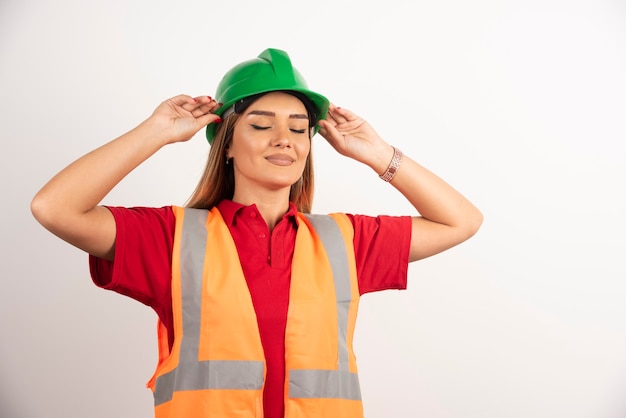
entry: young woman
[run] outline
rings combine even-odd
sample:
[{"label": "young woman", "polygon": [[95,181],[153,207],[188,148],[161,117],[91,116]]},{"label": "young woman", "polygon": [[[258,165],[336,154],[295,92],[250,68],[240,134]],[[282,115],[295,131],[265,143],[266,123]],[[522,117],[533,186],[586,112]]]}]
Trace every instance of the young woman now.
[{"label": "young woman", "polygon": [[[155,417],[363,417],[352,339],[359,296],[372,291],[406,288],[407,263],[439,253],[473,236],[483,220],[480,211],[448,184],[383,140],[368,123],[349,110],[331,105],[325,97],[310,90],[284,51],[269,48],[254,59],[238,64],[223,77],[215,98],[180,95],[163,102],[152,115],[131,131],[78,159],[53,177],[34,197],[31,208],[36,219],[54,234],[90,254],[91,276],[97,285],[131,297],[154,308],[159,318],[159,363],[149,386],[155,393]],[[416,210],[415,216],[311,215],[313,176],[310,139],[318,132],[341,154],[367,165],[406,197]],[[167,144],[186,141],[204,126],[211,146],[206,170],[186,207],[132,208],[98,206],[109,191],[142,162]]]}]

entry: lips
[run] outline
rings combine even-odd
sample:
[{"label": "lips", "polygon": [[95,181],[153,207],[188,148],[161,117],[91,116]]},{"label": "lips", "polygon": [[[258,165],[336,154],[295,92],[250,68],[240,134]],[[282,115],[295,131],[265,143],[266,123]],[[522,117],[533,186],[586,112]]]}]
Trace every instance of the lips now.
[{"label": "lips", "polygon": [[266,160],[272,164],[282,166],[287,166],[293,164],[294,160],[293,158],[288,155],[284,154],[275,154],[266,157],[265,156]]}]

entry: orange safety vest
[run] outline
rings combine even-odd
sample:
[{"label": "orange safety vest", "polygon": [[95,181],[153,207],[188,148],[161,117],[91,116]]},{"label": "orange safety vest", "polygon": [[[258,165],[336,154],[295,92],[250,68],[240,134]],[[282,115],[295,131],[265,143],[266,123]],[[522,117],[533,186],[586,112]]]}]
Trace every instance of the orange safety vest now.
[{"label": "orange safety vest", "polygon": [[[159,322],[159,364],[148,385],[154,393],[155,418],[263,417],[263,391],[265,376],[265,360],[253,304],[232,237],[219,211],[173,207],[176,220],[172,265],[172,295],[175,341],[170,352],[165,327]],[[285,418],[323,417],[344,418],[364,417],[355,358],[352,347],[359,297],[353,242],[353,228],[349,219],[343,214],[321,215],[298,214],[299,223],[293,258],[285,341],[286,378],[285,383]]]}]

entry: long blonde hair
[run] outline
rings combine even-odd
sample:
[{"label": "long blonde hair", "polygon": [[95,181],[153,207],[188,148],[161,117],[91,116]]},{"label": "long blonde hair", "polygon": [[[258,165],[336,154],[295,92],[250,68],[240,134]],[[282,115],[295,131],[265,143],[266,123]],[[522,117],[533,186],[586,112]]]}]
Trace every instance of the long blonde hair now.
[{"label": "long blonde hair", "polygon": [[[192,208],[211,209],[224,199],[232,199],[235,187],[233,164],[227,162],[226,151],[232,142],[234,129],[241,114],[233,113],[225,117],[216,128],[215,136],[209,152],[207,163],[203,174],[186,206]],[[289,200],[294,203],[299,211],[305,213],[311,213],[314,187],[314,180],[312,156],[313,152],[309,151],[302,176],[291,187]],[[308,137],[311,139],[311,129]]]}]

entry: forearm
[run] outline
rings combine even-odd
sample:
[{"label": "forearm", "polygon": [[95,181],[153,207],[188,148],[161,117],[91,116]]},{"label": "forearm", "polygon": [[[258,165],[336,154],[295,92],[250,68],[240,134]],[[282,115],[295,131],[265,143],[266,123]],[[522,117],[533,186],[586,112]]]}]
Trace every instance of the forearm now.
[{"label": "forearm", "polygon": [[[472,236],[478,229],[482,221],[482,215],[476,207],[457,191],[440,178],[408,157],[404,156],[390,183],[398,189],[415,208],[420,216],[414,216],[412,222],[410,260],[412,261],[430,256],[456,245]],[[380,175],[385,173],[394,155],[394,148],[382,139],[367,122],[350,111],[331,105],[327,119],[319,121],[320,132],[333,147],[340,153],[367,165]]]},{"label": "forearm", "polygon": [[49,231],[71,244],[91,254],[112,260],[115,245],[116,229],[112,214],[106,209],[98,206],[104,197],[129,173],[158,150],[164,142],[159,138],[159,131],[148,122],[144,122],[136,128],[76,160],[57,174],[36,194],[31,203],[31,210],[35,218]]},{"label": "forearm", "polygon": [[400,166],[390,183],[403,194],[419,213],[424,218],[440,224],[452,227],[465,228],[469,230],[475,230],[483,219],[479,210],[465,197],[442,179],[404,154]]},{"label": "forearm", "polygon": [[[410,261],[427,257],[445,250],[464,241],[476,233],[482,222],[482,214],[468,199],[439,177],[404,154],[400,165],[390,182],[413,205],[420,216],[415,216],[413,220],[413,236],[411,242]],[[386,148],[384,146],[370,165],[379,175],[384,173],[393,155],[393,147]],[[381,162],[387,160],[387,165]]]},{"label": "forearm", "polygon": [[34,210],[43,205],[46,212],[61,212],[84,213],[92,209],[128,174],[158,150],[164,142],[155,137],[155,131],[148,122],[144,122],[129,132],[81,157],[62,170],[49,181],[37,194],[33,200]]},{"label": "forearm", "polygon": [[116,235],[116,225],[112,215],[107,209],[98,205],[107,194],[127,175],[167,143],[188,141],[199,129],[217,121],[219,117],[213,113],[220,105],[207,95],[194,98],[187,95],[179,95],[163,102],[158,106],[150,117],[134,129],[78,159],[57,174],[36,194],[31,203],[31,210],[36,219],[51,232],[73,245],[99,257],[113,258]]}]

